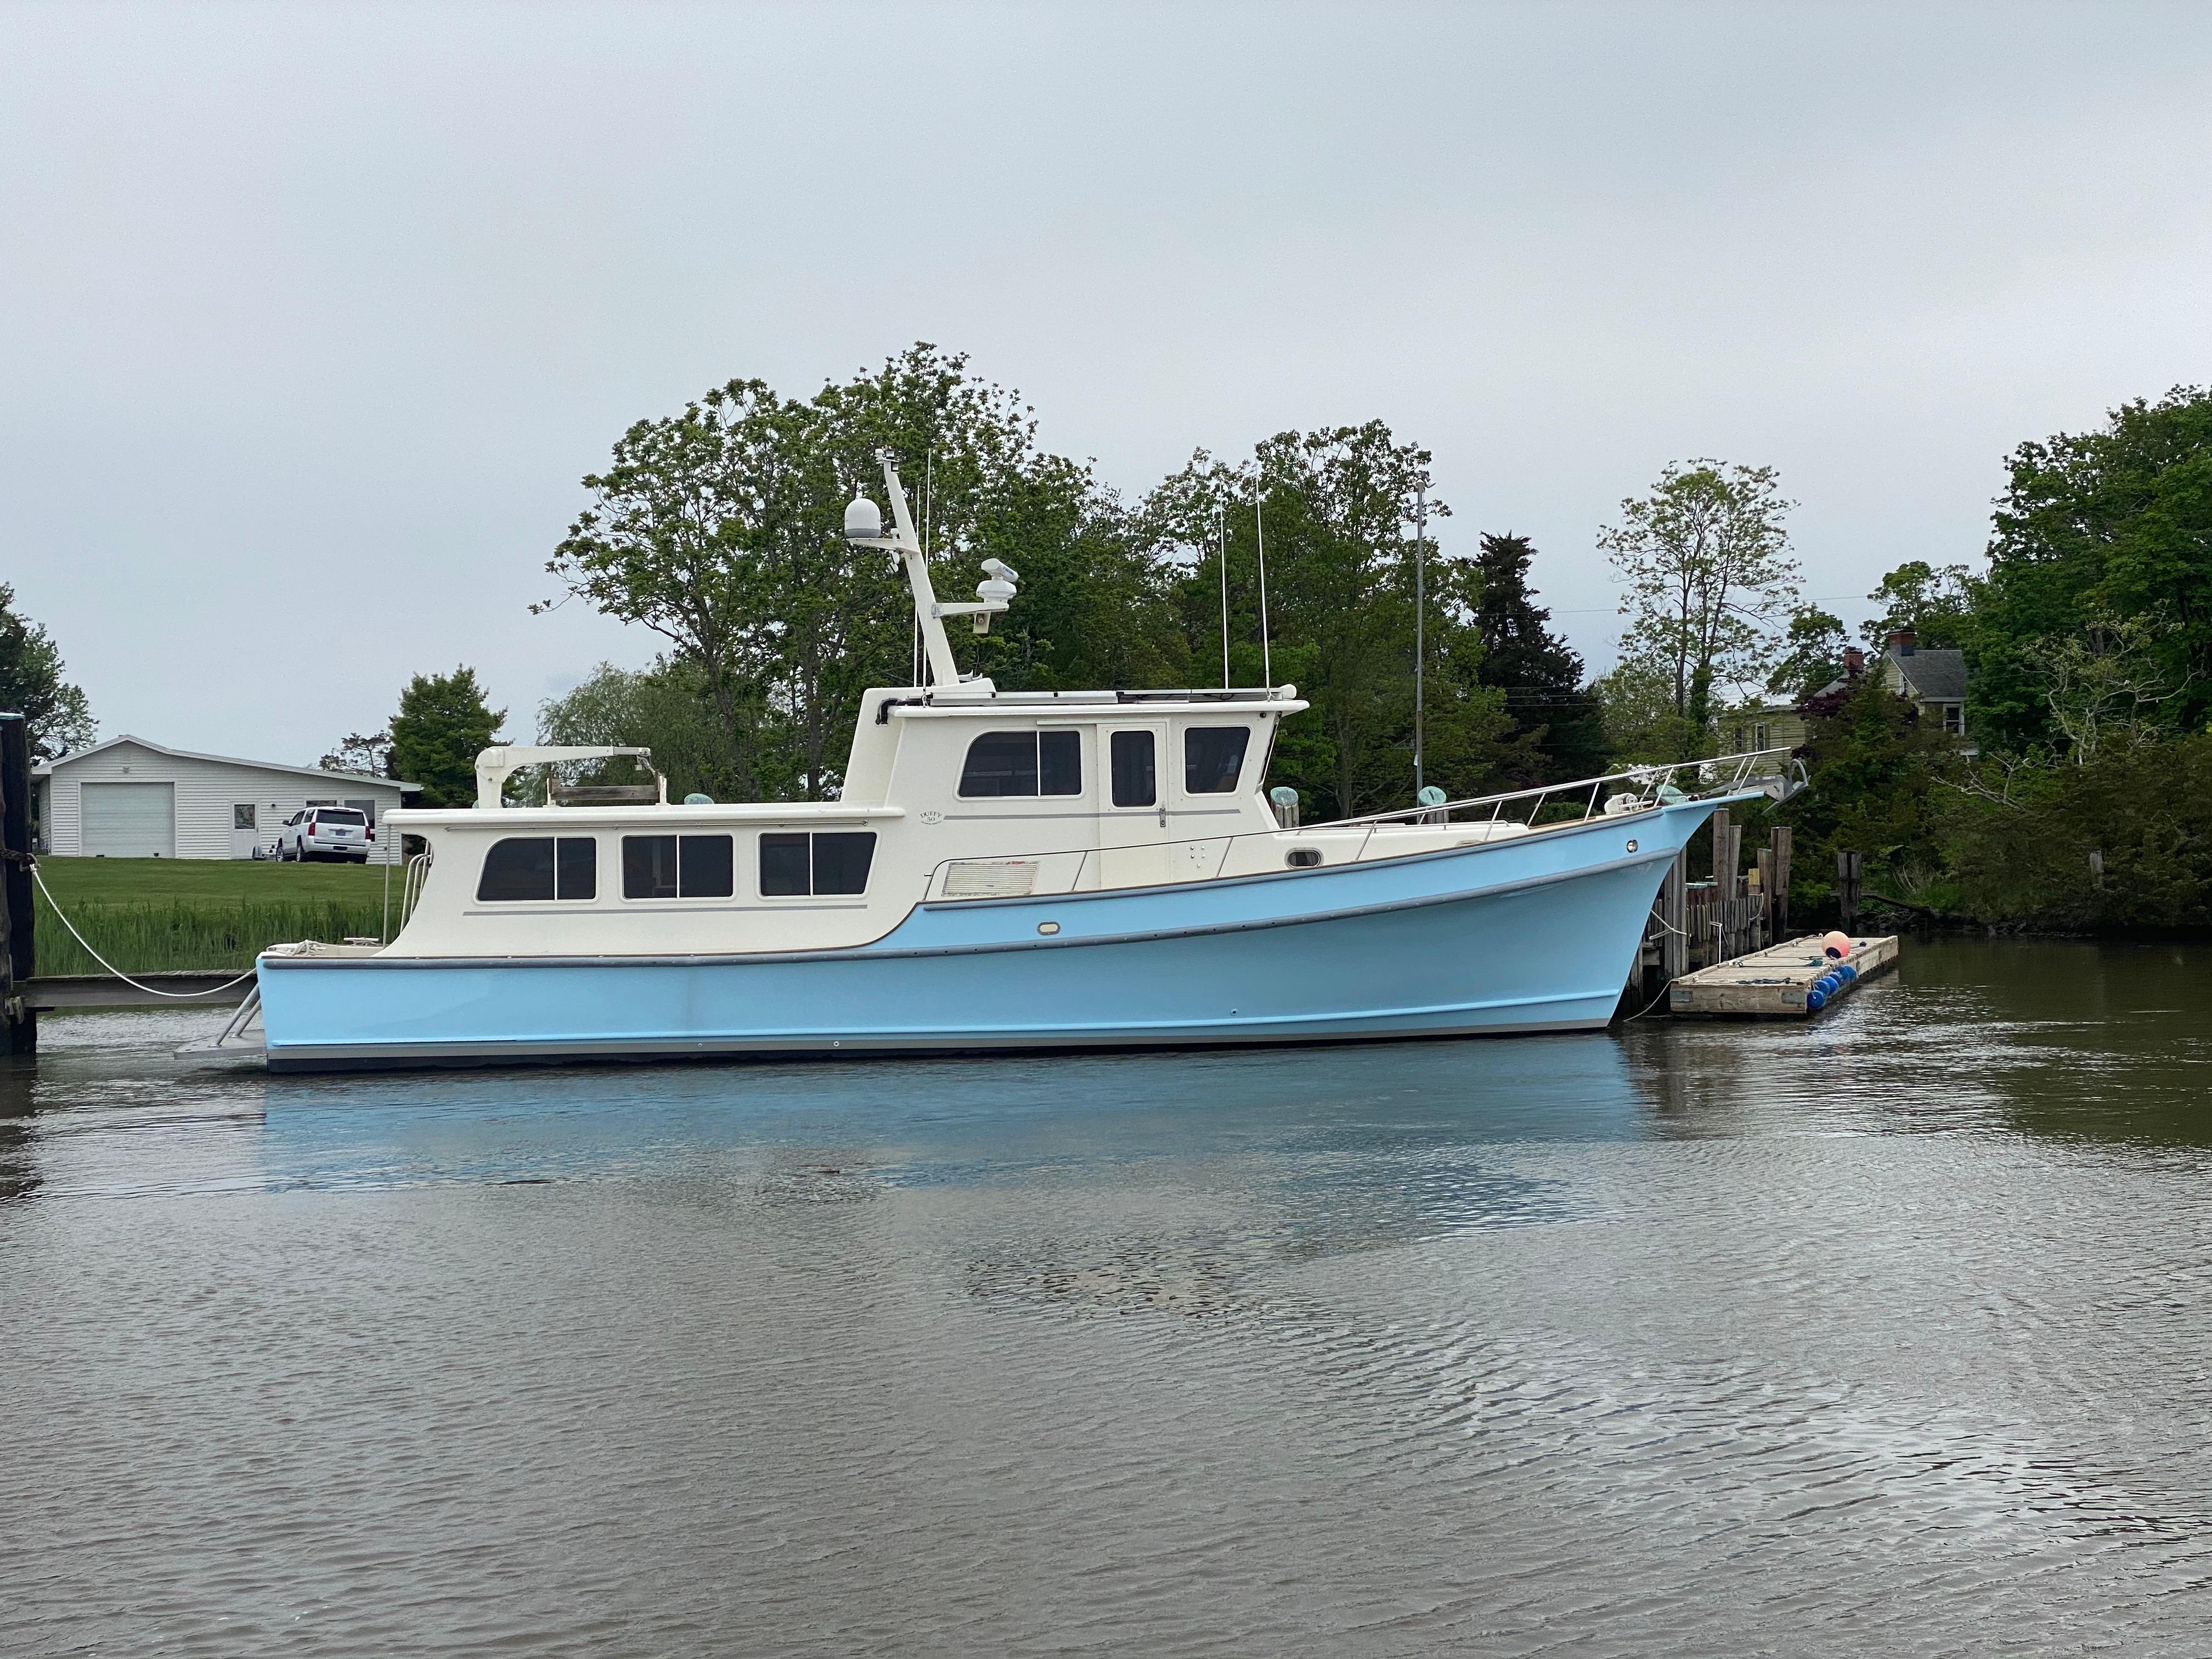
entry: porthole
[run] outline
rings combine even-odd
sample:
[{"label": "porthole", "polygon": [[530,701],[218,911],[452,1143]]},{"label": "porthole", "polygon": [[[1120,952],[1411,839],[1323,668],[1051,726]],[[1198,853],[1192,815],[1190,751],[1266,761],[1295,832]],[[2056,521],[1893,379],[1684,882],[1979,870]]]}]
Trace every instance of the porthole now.
[{"label": "porthole", "polygon": [[1311,867],[1320,865],[1323,860],[1321,850],[1315,848],[1293,848],[1285,854],[1285,865],[1291,867]]}]

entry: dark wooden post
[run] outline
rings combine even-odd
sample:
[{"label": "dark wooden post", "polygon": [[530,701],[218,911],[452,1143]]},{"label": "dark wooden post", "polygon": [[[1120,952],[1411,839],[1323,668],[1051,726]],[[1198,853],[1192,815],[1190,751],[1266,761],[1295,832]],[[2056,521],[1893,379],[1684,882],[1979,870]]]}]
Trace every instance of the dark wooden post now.
[{"label": "dark wooden post", "polygon": [[1740,867],[1741,826],[1735,824],[1727,808],[1717,809],[1712,817],[1714,894],[1720,931],[1715,945],[1717,960],[1726,960],[1740,954],[1741,881]]},{"label": "dark wooden post", "polygon": [[1776,908],[1774,912],[1777,942],[1790,938],[1789,913],[1792,842],[1792,828],[1788,825],[1777,825],[1771,832],[1771,845],[1775,858]]},{"label": "dark wooden post", "polygon": [[1855,850],[1839,849],[1837,854],[1838,881],[1837,889],[1843,931],[1855,933],[1861,895],[1862,854]]},{"label": "dark wooden post", "polygon": [[1759,945],[1763,948],[1776,942],[1776,906],[1777,853],[1771,846],[1759,850],[1756,856],[1760,886]]},{"label": "dark wooden post", "polygon": [[21,714],[0,714],[0,1018],[4,1018],[9,1052],[18,1054],[36,1053],[36,1012],[24,1006],[21,988],[36,974],[35,920],[30,867],[32,782],[27,722]]},{"label": "dark wooden post", "polygon": [[1689,941],[1686,933],[1686,849],[1669,866],[1662,887],[1661,915],[1666,926],[1661,942],[1661,973],[1663,981],[1669,984],[1689,972]]}]

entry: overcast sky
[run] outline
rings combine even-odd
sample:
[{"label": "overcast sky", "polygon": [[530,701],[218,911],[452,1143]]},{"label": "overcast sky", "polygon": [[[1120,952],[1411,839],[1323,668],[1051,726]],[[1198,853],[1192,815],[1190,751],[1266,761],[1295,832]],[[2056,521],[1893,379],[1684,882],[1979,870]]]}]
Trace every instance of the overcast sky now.
[{"label": "overcast sky", "polygon": [[1539,581],[1572,641],[1601,665],[1616,629],[1595,530],[1673,459],[1706,455],[1780,468],[1808,592],[1856,620],[1878,574],[1903,560],[1975,561],[2007,451],[2023,439],[2094,425],[2117,402],[2212,378],[2212,5],[1294,7],[188,6],[106,9],[80,1],[51,9],[0,3],[0,571],[57,636],[102,726],[191,749],[297,761],[386,720],[407,675],[474,664],[525,737],[537,706],[605,659],[641,663],[655,641],[571,606],[534,618],[546,558],[621,429],[740,374],[804,395],[921,338],[959,349],[1037,406],[1046,441],[1139,493],[1199,447],[1239,453],[1267,432],[1380,418],[1431,448],[1454,539],[1510,527],[1536,538]]}]

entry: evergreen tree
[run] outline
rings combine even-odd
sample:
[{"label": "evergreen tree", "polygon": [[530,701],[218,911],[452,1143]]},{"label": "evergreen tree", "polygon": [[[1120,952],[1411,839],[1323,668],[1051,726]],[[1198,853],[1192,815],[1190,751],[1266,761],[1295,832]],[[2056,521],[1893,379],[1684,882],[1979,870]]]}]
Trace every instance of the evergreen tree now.
[{"label": "evergreen tree", "polygon": [[1584,683],[1584,665],[1579,655],[1548,629],[1549,611],[1537,605],[1527,576],[1535,551],[1527,537],[1484,534],[1474,564],[1480,585],[1471,619],[1483,647],[1478,673],[1480,684],[1500,691],[1517,731],[1528,735],[1542,758],[1541,777],[1528,781],[1556,781],[1594,775],[1605,770],[1607,747],[1601,703]]},{"label": "evergreen tree", "polygon": [[507,711],[489,711],[473,669],[459,665],[450,676],[415,676],[402,693],[399,707],[390,724],[392,769],[399,779],[422,785],[419,805],[430,807],[472,805],[476,797],[475,762],[478,751],[501,740],[495,735]]},{"label": "evergreen tree", "polygon": [[96,731],[82,690],[61,678],[65,668],[58,650],[46,629],[15,612],[13,586],[0,583],[0,708],[24,714],[33,761],[41,763],[90,745]]}]

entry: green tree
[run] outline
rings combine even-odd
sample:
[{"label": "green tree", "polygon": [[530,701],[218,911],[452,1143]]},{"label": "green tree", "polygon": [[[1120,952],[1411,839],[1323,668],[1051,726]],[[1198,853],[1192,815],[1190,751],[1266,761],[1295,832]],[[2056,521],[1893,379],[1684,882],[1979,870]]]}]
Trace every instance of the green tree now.
[{"label": "green tree", "polygon": [[1765,688],[1769,695],[1800,701],[1820,691],[1844,675],[1844,651],[1848,647],[1849,635],[1840,618],[1815,606],[1807,605],[1793,611],[1782,641],[1782,655],[1770,673]]},{"label": "green tree", "polygon": [[1484,534],[1474,573],[1479,586],[1470,619],[1483,649],[1477,678],[1502,695],[1505,711],[1544,757],[1540,775],[1524,781],[1560,781],[1594,775],[1605,770],[1607,748],[1601,700],[1586,684],[1583,659],[1549,629],[1550,611],[1536,604],[1528,578],[1534,550],[1527,537]]},{"label": "green tree", "polygon": [[1869,646],[1879,651],[1892,633],[1902,629],[1915,632],[1919,647],[1958,648],[1963,642],[1973,604],[1971,579],[1965,565],[1954,565],[1938,568],[1923,561],[1911,561],[1887,573],[1869,599],[1881,607],[1877,615],[1864,624],[1863,634]]},{"label": "green tree", "polygon": [[2159,612],[2166,623],[2147,654],[2161,685],[2179,689],[2170,719],[2181,730],[2202,731],[2212,719],[2212,390],[2179,386],[2154,404],[2140,399],[2112,410],[2103,429],[2022,444],[2008,460],[2008,485],[1996,503],[1988,574],[1974,585],[1972,616],[1962,641],[1974,672],[1969,724],[1984,745],[2018,752],[2059,739],[2049,693],[2048,665],[2055,646],[2090,630]]},{"label": "green tree", "polygon": [[663,635],[674,661],[694,666],[724,753],[713,792],[743,799],[825,796],[837,791],[862,694],[870,685],[904,685],[915,674],[911,609],[896,562],[842,538],[843,508],[855,488],[880,495],[880,452],[898,457],[940,588],[951,599],[994,556],[1021,571],[1023,597],[988,635],[957,635],[954,647],[964,668],[992,672],[1011,689],[1149,680],[1174,658],[1158,582],[1118,505],[1084,467],[1038,447],[1032,413],[1016,394],[967,373],[966,358],[921,343],[801,403],[756,381],[732,381],[669,419],[637,422],[617,445],[612,466],[586,481],[595,495],[548,567],[574,598]]},{"label": "green tree", "polygon": [[372,734],[349,733],[334,749],[320,757],[316,764],[321,770],[353,773],[386,779],[395,775],[392,769],[390,731],[386,730]]},{"label": "green tree", "polygon": [[1707,733],[1675,707],[1674,683],[1664,666],[1646,659],[1626,659],[1595,681],[1592,690],[1599,700],[1610,762],[1614,766],[1672,763],[1696,757],[1710,750]]},{"label": "green tree", "polygon": [[1944,792],[1942,830],[1957,889],[1954,908],[1984,923],[2160,933],[2212,927],[2212,735],[2199,732],[2154,744],[2106,744],[2077,763],[2042,754],[2024,759],[1984,756],[1969,787]]},{"label": "green tree", "polygon": [[1824,896],[1838,848],[1861,852],[1869,885],[1890,896],[1913,900],[1942,871],[1937,780],[1952,758],[1951,744],[1941,729],[1921,720],[1917,706],[1888,690],[1876,676],[1869,673],[1834,693],[1806,702],[1809,729],[1805,750],[1809,787],[1778,810],[1778,816],[1794,825],[1796,868],[1803,873],[1805,896]]},{"label": "green tree", "polygon": [[1763,681],[1772,656],[1777,623],[1796,599],[1796,564],[1789,556],[1784,518],[1793,505],[1779,495],[1775,469],[1697,459],[1668,465],[1650,495],[1623,500],[1620,525],[1601,528],[1597,540],[1626,586],[1620,611],[1630,620],[1622,641],[1622,657],[1663,668],[1671,682],[1674,712],[1702,731],[1723,687],[1748,688]]},{"label": "green tree", "polygon": [[[1017,393],[968,373],[968,358],[919,343],[871,374],[825,387],[816,398],[840,478],[879,495],[879,451],[897,454],[943,598],[965,599],[984,559],[997,558],[1019,571],[1020,599],[981,635],[956,629],[952,646],[963,671],[985,672],[1008,690],[1156,685],[1182,666],[1160,573],[1140,544],[1130,517],[1088,467],[1039,447],[1033,412]],[[894,562],[874,552],[851,554],[837,536],[837,557],[865,560],[865,571],[804,580],[793,602],[823,607],[876,588],[801,665],[793,703],[839,770],[862,691],[871,685],[908,684],[915,671],[910,607]],[[833,532],[842,522],[842,495],[834,503]]]},{"label": "green tree", "polygon": [[[1382,422],[1278,436],[1261,442],[1249,464],[1232,467],[1201,452],[1148,497],[1143,515],[1157,555],[1188,572],[1177,586],[1188,655],[1194,665],[1219,661],[1222,558],[1231,572],[1231,677],[1244,685],[1261,683],[1271,656],[1273,679],[1295,683],[1313,709],[1285,727],[1272,774],[1338,816],[1405,804],[1413,793],[1414,544],[1408,531],[1416,492],[1428,489],[1429,453],[1397,441]],[[1502,694],[1480,684],[1481,641],[1472,619],[1480,582],[1473,562],[1433,548],[1427,557],[1425,777],[1457,797],[1534,764],[1532,744],[1516,750]],[[1263,650],[1258,603],[1259,540],[1265,529],[1267,647]],[[1448,518],[1449,507],[1430,496],[1430,518]]]},{"label": "green tree", "polygon": [[[672,655],[664,655],[646,669],[628,672],[605,661],[569,692],[540,703],[537,722],[538,740],[549,744],[650,748],[654,766],[667,776],[671,798],[728,788],[727,754],[714,720],[697,665]],[[650,781],[641,767],[627,757],[579,768],[580,781],[616,783]]]},{"label": "green tree", "polygon": [[817,416],[760,382],[732,380],[669,418],[637,422],[618,441],[610,468],[583,481],[595,497],[559,545],[547,568],[569,591],[605,613],[658,632],[701,671],[732,787],[742,799],[757,796],[775,715],[770,699],[784,622],[774,599],[821,536],[825,495],[834,495],[835,479],[821,451]]},{"label": "green tree", "polygon": [[430,807],[467,806],[476,801],[475,763],[478,750],[502,741],[496,734],[507,714],[489,708],[473,668],[460,666],[449,675],[413,677],[401,696],[398,709],[390,722],[392,771],[398,778],[422,785],[419,805]]},{"label": "green tree", "polygon": [[64,678],[65,666],[58,649],[46,628],[17,612],[13,586],[0,583],[0,709],[23,714],[33,763],[50,761],[92,744],[97,732],[83,691]]}]

